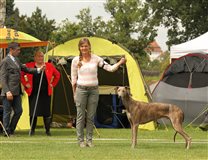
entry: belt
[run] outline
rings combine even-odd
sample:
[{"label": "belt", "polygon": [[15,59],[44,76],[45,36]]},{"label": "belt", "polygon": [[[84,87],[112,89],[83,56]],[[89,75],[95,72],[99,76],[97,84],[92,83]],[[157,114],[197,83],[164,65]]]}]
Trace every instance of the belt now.
[{"label": "belt", "polygon": [[87,90],[91,90],[98,89],[98,86],[87,86],[77,85],[77,88]]}]

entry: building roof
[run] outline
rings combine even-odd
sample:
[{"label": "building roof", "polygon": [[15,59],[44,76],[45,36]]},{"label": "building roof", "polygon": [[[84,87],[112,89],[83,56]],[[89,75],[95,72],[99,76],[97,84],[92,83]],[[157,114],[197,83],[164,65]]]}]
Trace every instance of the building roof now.
[{"label": "building roof", "polygon": [[156,41],[151,42],[148,46],[148,49],[153,52],[160,52],[161,54],[162,51],[160,47]]}]

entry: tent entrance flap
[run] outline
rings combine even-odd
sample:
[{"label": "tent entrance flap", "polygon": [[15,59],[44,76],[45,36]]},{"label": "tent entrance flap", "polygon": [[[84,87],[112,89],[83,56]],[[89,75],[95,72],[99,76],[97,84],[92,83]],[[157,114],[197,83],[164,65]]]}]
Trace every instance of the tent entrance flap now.
[{"label": "tent entrance flap", "polygon": [[127,114],[122,111],[125,109],[121,101],[116,94],[105,94],[99,96],[99,100],[96,115],[94,121],[96,127],[101,128],[129,128],[130,126],[129,122],[126,115]]},{"label": "tent entrance flap", "polygon": [[[58,123],[63,123],[67,122],[67,118],[69,119],[72,117],[76,117],[76,109],[75,104],[73,100],[73,93],[71,83],[69,79],[71,71],[71,64],[73,57],[69,57],[65,58],[67,63],[62,64],[57,62],[57,64],[55,64],[57,68],[61,74],[61,76],[60,80],[54,90],[52,106],[52,115],[55,115],[53,119],[53,121],[60,122]],[[101,93],[100,98],[98,106],[98,111],[97,113],[98,115],[100,110],[104,109],[105,115],[104,117],[99,115],[98,119],[103,122],[100,124],[105,123],[102,119],[109,115],[109,114],[113,114],[113,111],[111,107],[112,100],[111,95],[116,93],[115,92],[114,88],[117,86],[129,86],[129,82],[127,72],[126,66],[125,65],[121,67],[117,70],[118,71],[112,73],[106,71],[101,68],[98,69],[99,89],[100,95]],[[108,63],[110,63],[114,64],[117,59],[118,58],[112,57],[108,57]],[[104,105],[104,103],[110,104],[109,105]],[[113,127],[119,127],[119,125],[117,125]],[[105,108],[100,107],[105,106]],[[112,116],[110,116],[112,121]],[[126,118],[127,122],[123,123],[127,123],[128,121]],[[105,87],[105,86],[109,86],[110,87]],[[55,63],[53,59],[52,61]],[[106,60],[105,56],[104,59]],[[51,59],[50,56],[49,59]],[[58,57],[55,58],[58,59]]]},{"label": "tent entrance flap", "polygon": [[[72,86],[68,78],[68,73],[64,72],[67,71],[68,71],[70,66],[69,64],[68,64],[64,66],[64,68],[60,65],[58,65],[56,66],[59,71],[61,75],[60,79],[57,85],[54,89],[52,105],[52,115],[65,115],[63,116],[56,116],[56,121],[59,122],[66,122],[67,120],[67,118],[76,117],[76,109],[75,104],[73,100],[74,99],[73,97]],[[54,116],[53,118],[55,118]],[[63,118],[64,117],[66,118]],[[52,120],[53,122],[53,119]]]}]

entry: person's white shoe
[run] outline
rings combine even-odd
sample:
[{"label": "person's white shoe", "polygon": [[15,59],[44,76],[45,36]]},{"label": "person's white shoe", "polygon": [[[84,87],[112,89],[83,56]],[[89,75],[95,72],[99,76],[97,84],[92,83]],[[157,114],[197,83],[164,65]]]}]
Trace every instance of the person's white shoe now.
[{"label": "person's white shoe", "polygon": [[86,146],[91,148],[94,147],[94,143],[93,145],[92,142],[88,142],[86,145]]},{"label": "person's white shoe", "polygon": [[79,144],[80,148],[82,148],[86,147],[85,143],[84,142],[80,142]]}]

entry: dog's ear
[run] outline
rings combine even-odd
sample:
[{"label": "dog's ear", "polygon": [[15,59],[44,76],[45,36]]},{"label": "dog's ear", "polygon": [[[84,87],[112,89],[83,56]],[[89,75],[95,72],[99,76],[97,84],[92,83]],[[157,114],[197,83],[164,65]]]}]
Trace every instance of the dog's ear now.
[{"label": "dog's ear", "polygon": [[119,86],[117,86],[113,89],[115,90],[118,90]]},{"label": "dog's ear", "polygon": [[117,86],[114,88],[115,92],[116,94],[117,92],[117,91],[119,87],[120,86]]},{"label": "dog's ear", "polygon": [[126,91],[127,90],[130,90],[130,87],[129,86],[125,86]]},{"label": "dog's ear", "polygon": [[129,86],[125,86],[125,88],[128,92],[129,94],[130,92],[130,87]]},{"label": "dog's ear", "polygon": [[125,90],[126,89],[129,96],[133,96],[132,95],[130,92],[130,87],[129,86],[125,86]]}]

